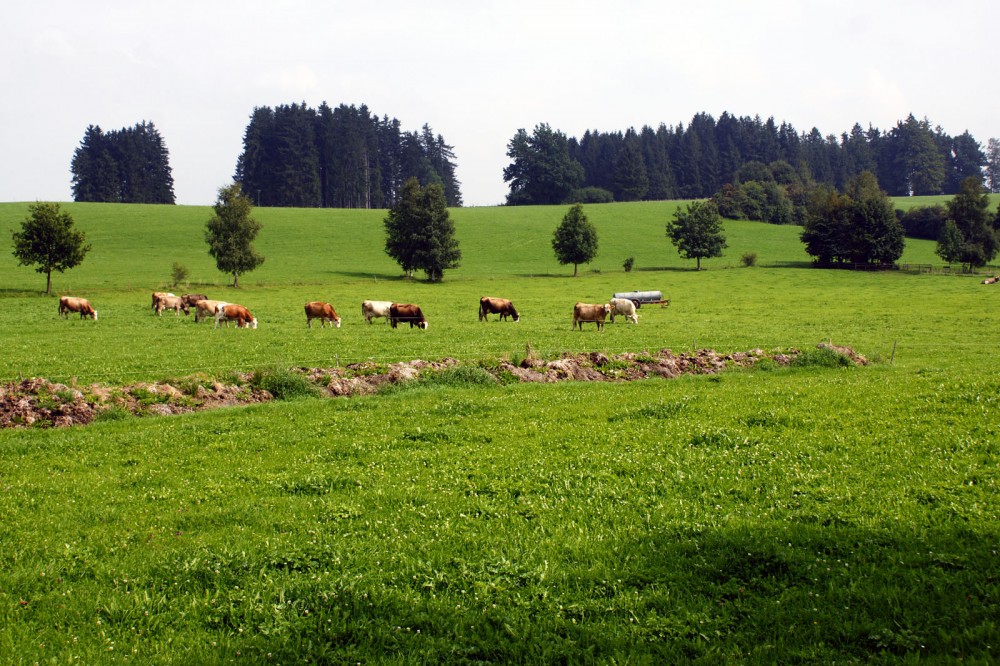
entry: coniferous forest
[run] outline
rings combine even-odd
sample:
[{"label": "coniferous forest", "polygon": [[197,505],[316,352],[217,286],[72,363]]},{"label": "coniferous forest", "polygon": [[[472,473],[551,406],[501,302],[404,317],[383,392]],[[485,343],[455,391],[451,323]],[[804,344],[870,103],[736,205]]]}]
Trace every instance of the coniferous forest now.
[{"label": "coniferous forest", "polygon": [[404,182],[414,176],[423,187],[436,182],[442,186],[448,206],[462,206],[454,152],[440,134],[436,135],[426,123],[419,132],[403,131],[399,120],[374,116],[365,105],[359,107],[343,105],[333,108],[324,103],[314,110],[303,104],[255,108],[244,135],[244,149],[238,160],[235,177],[247,195],[258,205],[269,206],[360,208],[389,208],[394,204]]},{"label": "coniferous forest", "polygon": [[82,202],[173,204],[175,200],[168,151],[162,138],[152,122],[143,121],[130,128],[106,132],[94,124],[88,127],[79,147],[75,150],[71,165],[74,201]]},{"label": "coniferous forest", "polygon": [[773,118],[737,117],[725,112],[718,120],[705,113],[696,114],[688,125],[649,127],[611,132],[587,131],[581,138],[569,137],[543,123],[530,134],[521,129],[509,143],[507,154],[513,161],[503,174],[511,189],[507,204],[551,204],[578,201],[624,201],[703,198],[712,196],[748,163],[788,163],[802,181],[832,186],[842,191],[853,178],[866,171],[875,174],[881,188],[891,196],[951,194],[958,192],[962,180],[970,175],[982,179],[987,157],[978,141],[967,132],[955,137],[911,115],[888,131],[856,125],[848,132],[823,136],[817,128],[801,133],[788,123],[776,124]]}]

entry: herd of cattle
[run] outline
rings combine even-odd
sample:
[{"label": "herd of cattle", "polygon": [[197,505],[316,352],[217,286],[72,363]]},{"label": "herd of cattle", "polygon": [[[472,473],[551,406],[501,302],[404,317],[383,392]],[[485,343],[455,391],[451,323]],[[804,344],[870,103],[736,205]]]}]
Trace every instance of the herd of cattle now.
[{"label": "herd of cattle", "polygon": [[[158,317],[166,310],[173,310],[176,317],[182,312],[186,315],[195,309],[195,323],[213,317],[216,329],[223,323],[235,322],[238,328],[257,329],[257,318],[243,305],[209,299],[203,294],[185,294],[181,296],[165,292],[152,292],[151,308]],[[573,314],[573,328],[583,330],[583,323],[595,323],[598,330],[602,330],[607,317],[613,322],[616,315],[621,315],[633,323],[638,323],[635,303],[629,299],[613,298],[606,303],[600,304],[575,303]],[[429,324],[418,305],[385,301],[364,300],[361,307],[362,316],[370,325],[375,318],[385,318],[394,329],[400,322],[426,330]],[[511,301],[503,298],[481,297],[479,307],[479,321],[488,320],[488,315],[497,314],[502,322],[508,318],[517,323],[521,317]],[[310,301],[303,306],[309,328],[314,318],[320,320],[322,328],[328,323],[339,329],[342,320],[331,304],[320,301]],[[80,318],[98,319],[98,313],[85,298],[64,296],[60,298],[58,314],[68,318],[70,313],[79,313]]]}]

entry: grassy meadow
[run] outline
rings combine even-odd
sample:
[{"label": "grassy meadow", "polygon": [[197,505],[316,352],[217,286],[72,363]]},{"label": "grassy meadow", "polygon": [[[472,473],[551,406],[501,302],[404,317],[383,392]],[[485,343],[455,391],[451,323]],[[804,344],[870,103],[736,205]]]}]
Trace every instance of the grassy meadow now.
[{"label": "grassy meadow", "polygon": [[[793,367],[621,384],[501,385],[457,373],[363,398],[298,400],[172,417],[126,418],[69,429],[0,430],[0,663],[861,663],[997,661],[1000,609],[1000,385],[994,332],[1000,328],[1000,287],[980,285],[981,276],[811,270],[795,228],[730,221],[726,254],[696,273],[665,239],[664,226],[678,202],[586,206],[600,234],[600,255],[575,278],[552,257],[550,240],[565,208],[473,208],[452,211],[464,259],[439,285],[404,279],[383,252],[382,211],[256,210],[265,264],[232,290],[208,257],[202,234],[209,208],[65,204],[95,248],[80,267],[52,277],[57,293],[87,296],[101,314],[98,322],[56,317],[57,297],[41,295],[45,278],[0,252],[0,381],[38,375],[60,381],[121,383],[236,370],[454,357],[473,362],[582,350],[810,348],[822,340],[850,346],[877,362],[865,368]],[[149,291],[166,287],[174,260],[190,268],[190,290],[245,304],[260,320],[258,331],[228,330],[149,310]],[[659,289],[673,301],[669,308],[643,307],[639,324],[570,331],[572,305],[632,289]],[[364,298],[419,302],[431,323],[428,331],[365,324],[358,311]],[[523,314],[519,324],[476,321],[480,295],[508,296]],[[302,303],[328,299],[343,317],[342,329],[306,329]],[[940,264],[930,242],[908,240],[903,262]],[[0,204],[0,234],[8,238],[25,214],[25,204]],[[761,265],[744,269],[738,259],[752,250]],[[633,273],[620,265],[634,255]]]}]

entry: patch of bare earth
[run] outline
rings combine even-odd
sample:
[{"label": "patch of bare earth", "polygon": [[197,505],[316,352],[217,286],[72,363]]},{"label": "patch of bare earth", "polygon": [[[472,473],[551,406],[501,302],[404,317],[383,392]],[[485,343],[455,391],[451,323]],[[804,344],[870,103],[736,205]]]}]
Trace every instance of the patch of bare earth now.
[{"label": "patch of bare earth", "polygon": [[[270,401],[274,398],[269,392],[249,387],[251,374],[236,375],[230,384],[201,375],[168,382],[140,383],[123,386],[92,385],[84,387],[54,383],[42,378],[32,378],[0,386],[0,428],[57,427],[87,424],[104,411],[115,409],[136,415],[166,415]],[[717,373],[728,368],[750,368],[762,360],[769,359],[779,365],[788,365],[799,352],[793,349],[769,353],[759,349],[723,355],[708,349],[677,353],[664,349],[654,353],[626,353],[609,356],[599,352],[568,354],[552,361],[529,357],[517,364],[504,361],[484,368],[496,377],[524,382],[599,381],[632,381],[654,377],[671,378],[684,375]],[[412,381],[426,374],[461,365],[457,359],[447,358],[437,361],[416,360],[389,364],[362,363],[330,368],[299,368],[301,372],[328,397],[371,395],[386,385]],[[849,348],[822,344],[852,359],[855,364],[866,365],[869,361]]]}]

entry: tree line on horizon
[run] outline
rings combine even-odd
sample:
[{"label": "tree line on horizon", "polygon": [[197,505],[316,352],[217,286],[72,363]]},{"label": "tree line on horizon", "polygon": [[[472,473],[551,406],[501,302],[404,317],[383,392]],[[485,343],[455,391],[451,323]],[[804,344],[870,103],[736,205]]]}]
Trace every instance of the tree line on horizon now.
[{"label": "tree line on horizon", "polygon": [[453,148],[426,123],[419,132],[403,131],[398,119],[373,115],[366,106],[340,105],[333,109],[324,102],[318,109],[309,108],[306,103],[255,108],[244,134],[243,151],[238,159],[235,179],[255,204],[263,206],[358,208],[391,208],[408,178],[416,178],[421,185],[441,184],[448,206],[462,206],[462,201]]},{"label": "tree line on horizon", "polygon": [[96,125],[88,125],[80,145],[76,148],[71,162],[72,186],[75,202],[174,204],[175,200],[168,150],[153,122],[142,121],[134,126],[106,132]]},{"label": "tree line on horizon", "polygon": [[509,186],[508,205],[708,198],[733,181],[740,169],[750,162],[768,165],[778,162],[788,163],[802,181],[828,185],[842,192],[854,178],[867,171],[875,175],[881,188],[891,196],[957,194],[964,179],[972,176],[984,180],[984,171],[992,191],[1000,191],[1000,142],[990,139],[988,154],[968,131],[954,137],[911,114],[889,131],[856,125],[848,132],[823,136],[817,128],[801,133],[788,123],[777,124],[773,118],[738,117],[725,112],[717,120],[707,113],[697,113],[688,125],[631,128],[623,132],[586,131],[582,138],[569,137],[545,123],[537,125],[531,134],[520,128],[508,144],[507,156],[512,160],[502,175]]}]

